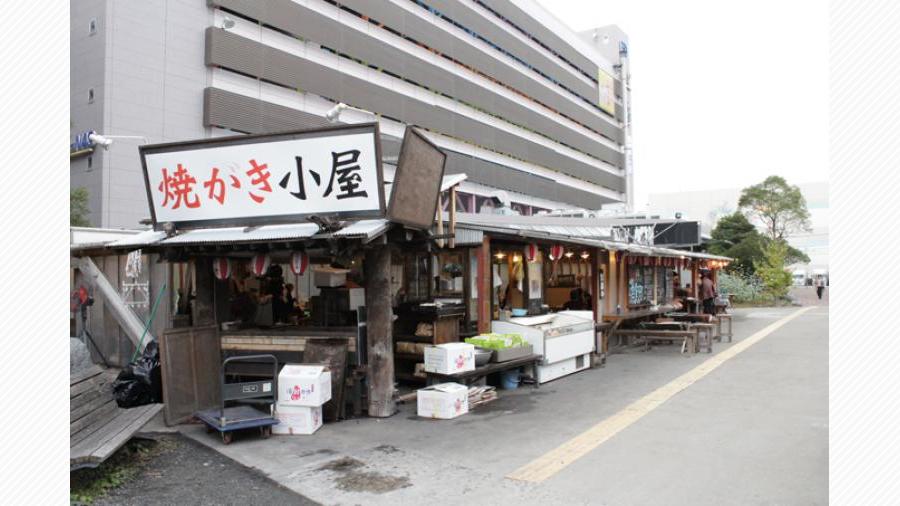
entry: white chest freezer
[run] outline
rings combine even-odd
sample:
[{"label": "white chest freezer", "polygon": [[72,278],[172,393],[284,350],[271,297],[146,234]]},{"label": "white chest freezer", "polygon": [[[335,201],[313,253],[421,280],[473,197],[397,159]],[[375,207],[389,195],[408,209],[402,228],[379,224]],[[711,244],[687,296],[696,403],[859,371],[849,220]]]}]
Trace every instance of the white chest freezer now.
[{"label": "white chest freezer", "polygon": [[584,315],[573,312],[563,312],[533,317],[512,318],[508,321],[492,321],[492,331],[496,333],[518,333],[533,346],[535,353],[542,355],[543,359],[536,372],[537,380],[541,383],[588,368],[590,364],[590,353],[594,351],[595,343],[595,331],[591,313],[586,311]]}]

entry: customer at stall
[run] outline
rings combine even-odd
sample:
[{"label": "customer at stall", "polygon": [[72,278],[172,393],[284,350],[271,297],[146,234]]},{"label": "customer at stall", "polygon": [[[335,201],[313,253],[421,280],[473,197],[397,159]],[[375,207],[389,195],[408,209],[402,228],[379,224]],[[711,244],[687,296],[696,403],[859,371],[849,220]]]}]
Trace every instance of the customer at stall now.
[{"label": "customer at stall", "polygon": [[700,288],[702,304],[703,304],[703,313],[711,315],[715,315],[715,305],[714,303],[716,295],[716,289],[711,277],[711,273],[708,271],[702,273],[702,279]]}]

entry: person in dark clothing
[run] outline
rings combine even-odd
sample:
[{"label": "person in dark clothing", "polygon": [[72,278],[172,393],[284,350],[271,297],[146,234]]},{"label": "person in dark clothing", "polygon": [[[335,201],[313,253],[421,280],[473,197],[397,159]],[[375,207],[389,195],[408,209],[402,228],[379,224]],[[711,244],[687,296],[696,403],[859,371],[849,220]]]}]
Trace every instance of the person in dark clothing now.
[{"label": "person in dark clothing", "polygon": [[703,312],[706,314],[715,315],[715,304],[716,290],[710,274],[711,273],[707,272],[703,274],[703,278],[701,282],[700,289],[701,298],[703,306]]},{"label": "person in dark clothing", "polygon": [[825,281],[824,277],[821,276],[817,278],[816,283],[816,292],[819,300],[822,300],[823,295],[825,288]]}]

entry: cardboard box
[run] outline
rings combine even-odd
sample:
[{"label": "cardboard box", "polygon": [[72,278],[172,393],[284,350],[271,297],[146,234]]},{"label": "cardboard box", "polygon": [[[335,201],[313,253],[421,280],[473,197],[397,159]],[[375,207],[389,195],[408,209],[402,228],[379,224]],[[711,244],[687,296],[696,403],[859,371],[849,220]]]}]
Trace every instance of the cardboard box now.
[{"label": "cardboard box", "polygon": [[279,405],[292,406],[320,406],[331,399],[331,375],[324,365],[285,364],[278,377],[278,391],[277,400]]},{"label": "cardboard box", "polygon": [[424,355],[425,371],[432,372],[443,374],[452,374],[475,370],[474,345],[466,343],[446,343],[438,345],[425,347]]},{"label": "cardboard box", "polygon": [[279,403],[276,406],[276,419],[280,422],[272,426],[272,434],[295,435],[308,435],[312,434],[320,428],[323,422],[321,406],[313,406],[315,407],[286,405]]},{"label": "cardboard box", "polygon": [[456,383],[444,383],[424,388],[417,391],[417,413],[420,417],[440,419],[450,419],[455,418],[468,412],[468,386]]},{"label": "cardboard box", "polygon": [[529,343],[528,345],[516,347],[493,350],[493,354],[490,361],[497,362],[504,362],[531,355],[533,354],[533,346]]}]

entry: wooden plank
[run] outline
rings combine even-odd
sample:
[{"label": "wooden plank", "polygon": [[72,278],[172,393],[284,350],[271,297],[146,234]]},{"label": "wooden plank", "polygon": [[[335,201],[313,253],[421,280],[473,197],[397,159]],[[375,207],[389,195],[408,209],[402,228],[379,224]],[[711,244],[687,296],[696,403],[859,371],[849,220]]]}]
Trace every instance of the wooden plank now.
[{"label": "wooden plank", "polygon": [[130,416],[129,424],[123,426],[121,430],[112,438],[111,438],[102,446],[93,452],[92,456],[104,460],[119,448],[158,413],[162,408],[162,404],[151,404],[137,408],[133,408],[127,411],[142,410]]},{"label": "wooden plank", "polygon": [[160,351],[165,417],[167,425],[181,423],[191,418],[195,411],[212,408],[219,403],[221,357],[221,342],[215,326],[168,329],[160,340]]},{"label": "wooden plank", "polygon": [[97,365],[94,365],[89,368],[78,372],[74,374],[70,375],[70,385],[74,385],[80,382],[84,381],[100,374],[104,372],[102,368]]},{"label": "wooden plank", "polygon": [[113,380],[109,375],[100,374],[86,380],[70,386],[70,400],[90,390],[94,390],[112,382]]},{"label": "wooden plank", "polygon": [[75,442],[79,441],[91,433],[94,426],[103,425],[116,416],[116,412],[119,408],[115,402],[111,401],[103,405],[99,408],[77,420],[70,423],[70,437],[73,443],[69,446],[73,446]]},{"label": "wooden plank", "polygon": [[305,350],[305,345],[281,345],[259,344],[227,344],[223,343],[222,348],[224,350],[247,351],[292,351],[301,352]]},{"label": "wooden plank", "polygon": [[102,395],[98,393],[96,396],[91,396],[89,401],[81,403],[77,407],[73,407],[70,411],[70,423],[79,419],[94,410],[97,409],[108,402],[115,402],[111,395]]},{"label": "wooden plank", "polygon": [[98,464],[107,458],[126,442],[162,408],[162,404],[152,404],[135,408],[119,410],[119,415],[88,437],[70,449],[70,467],[80,467],[85,465]]}]

